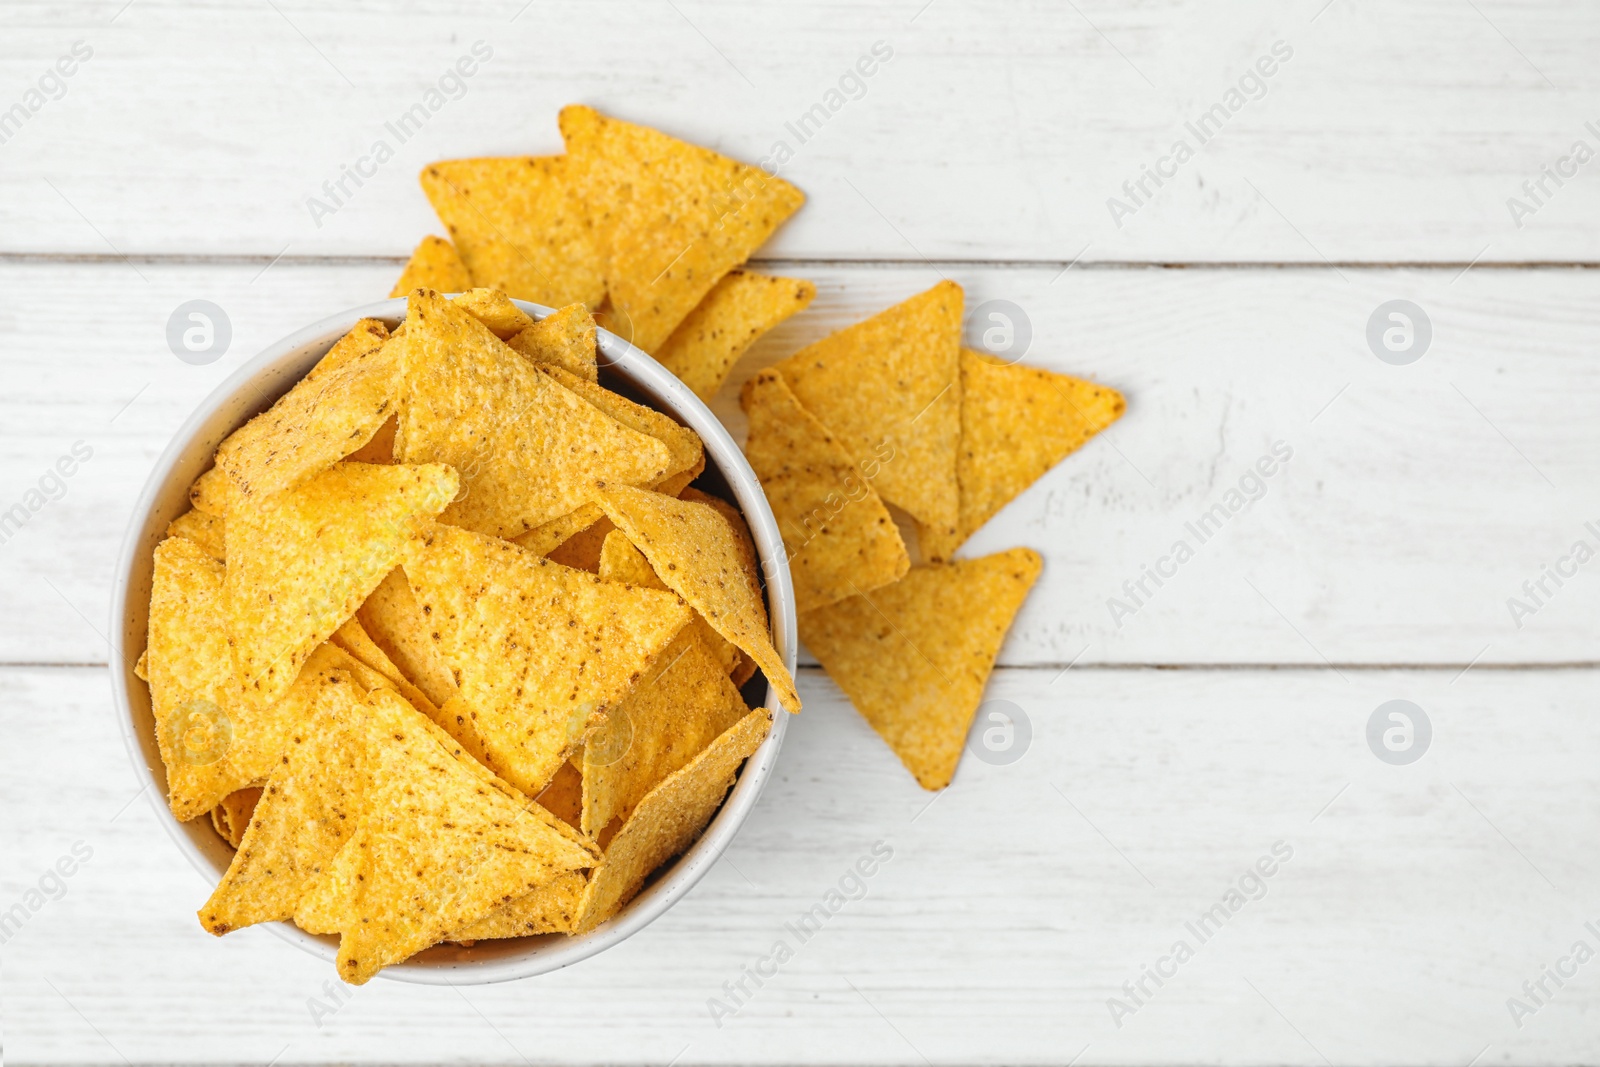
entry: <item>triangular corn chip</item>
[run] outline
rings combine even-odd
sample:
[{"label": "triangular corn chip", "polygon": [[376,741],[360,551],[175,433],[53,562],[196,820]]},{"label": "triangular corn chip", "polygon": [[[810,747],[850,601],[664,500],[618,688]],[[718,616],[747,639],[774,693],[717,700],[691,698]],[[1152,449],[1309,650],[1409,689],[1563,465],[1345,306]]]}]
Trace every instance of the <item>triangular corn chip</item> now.
[{"label": "triangular corn chip", "polygon": [[218,833],[237,851],[253,814],[254,809],[262,794],[262,787],[248,787],[227,795],[212,811],[213,824]]},{"label": "triangular corn chip", "polygon": [[398,418],[397,414],[391,414],[369,441],[345,458],[349,461],[380,464],[391,464],[395,462],[395,442]]},{"label": "triangular corn chip", "polygon": [[534,320],[513,303],[504,292],[490,288],[473,288],[452,299],[452,303],[475,317],[500,339],[505,340],[535,325]]},{"label": "triangular corn chip", "polygon": [[[357,617],[352,617],[344,622],[328,640],[343,650],[362,664],[381,675],[389,687],[398,692],[414,707],[436,721],[439,717],[439,710],[420,688],[411,682],[367,632]],[[364,686],[369,689],[375,686]]]},{"label": "triangular corn chip", "polygon": [[776,365],[801,404],[840,441],[885,500],[904,509],[927,528],[954,529],[960,515],[956,463],[960,433],[959,343],[963,303],[962,288],[947,280],[867,320],[830,335]]},{"label": "triangular corn chip", "polygon": [[371,761],[374,787],[359,826],[301,898],[295,912],[296,922],[312,932],[337,932],[342,936],[337,962],[342,981],[361,985],[388,964],[399,962],[465,928],[494,909],[538,889],[564,872],[592,866],[596,856],[576,838],[557,829],[554,820],[511,798],[443,744],[422,717],[391,692],[375,691],[368,700],[375,721],[389,731],[388,743],[376,747]]},{"label": "triangular corn chip", "polygon": [[575,105],[562,109],[559,122],[569,155],[570,179],[592,218],[605,259],[609,303],[631,324],[633,344],[653,353],[724,275],[744,262],[804,201],[803,193],[787,182],[708,149],[693,146],[652,129],[609,118],[587,107]]},{"label": "triangular corn chip", "polygon": [[461,293],[473,287],[473,280],[451,242],[436,236],[427,236],[419,243],[389,294],[391,298],[406,296],[416,288],[428,288],[444,293]]},{"label": "triangular corn chip", "polygon": [[213,466],[197,478],[189,490],[189,497],[193,508],[204,513],[220,517],[225,516],[239,494],[236,485],[219,467]]},{"label": "triangular corn chip", "polygon": [[796,610],[803,613],[898,580],[910,569],[909,554],[884,503],[844,447],[796,399],[780,374],[766,369],[745,383],[740,402],[749,419],[749,436],[744,450],[771,506],[785,544],[795,588]]},{"label": "triangular corn chip", "polygon": [[615,529],[601,511],[597,520],[564,541],[544,555],[551,561],[565,566],[595,574],[599,573],[600,555],[605,539]]},{"label": "triangular corn chip", "polygon": [[723,667],[711,658],[696,629],[686,627],[646,670],[627,697],[607,714],[605,721],[586,741],[583,752],[583,831],[594,837],[618,816],[626,818],[651,788],[682,766],[749,711]]},{"label": "triangular corn chip", "polygon": [[962,348],[961,446],[958,458],[961,510],[956,537],[942,537],[932,529],[919,534],[923,556],[932,561],[947,560],[956,548],[1005,505],[1055,465],[1121,416],[1126,402],[1116,390],[1077,378],[1027,366],[1009,365],[983,353]]},{"label": "triangular corn chip", "polygon": [[416,602],[402,570],[397,567],[390,571],[357,611],[356,617],[370,638],[395,666],[422,691],[433,706],[442,709],[458,692],[451,670],[441,658],[430,636],[431,627]]},{"label": "triangular corn chip", "polygon": [[582,774],[570,759],[563,763],[549,784],[535,799],[540,806],[575,829],[581,825],[582,803]]},{"label": "triangular corn chip", "polygon": [[398,444],[403,463],[446,462],[461,471],[463,492],[440,521],[500,537],[512,537],[569,513],[585,502],[595,479],[649,485],[666,474],[670,456],[662,442],[618,423],[515,353],[468,313],[424,289],[411,295],[404,350],[405,384]]},{"label": "triangular corn chip", "polygon": [[703,443],[695,431],[678,423],[669,416],[657,410],[638,404],[583,378],[556,366],[542,366],[542,371],[624,426],[657,439],[667,447],[670,456],[665,475],[666,479],[690,471],[697,475],[704,469]]},{"label": "triangular corn chip", "polygon": [[510,338],[507,342],[510,347],[537,363],[558,366],[590,382],[598,382],[595,321],[586,305],[575,303],[562,308]]},{"label": "triangular corn chip", "polygon": [[717,393],[736,362],[758,338],[808,305],[815,296],[815,286],[809,281],[764,275],[736,269],[722,278],[673,332],[655,357],[708,404]]},{"label": "triangular corn chip", "polygon": [[655,656],[690,619],[689,609],[673,595],[599,582],[597,577],[538,558],[507,542],[439,524],[408,547],[403,566],[417,601],[432,624],[431,635],[443,659],[452,666],[486,763],[502,778],[531,797],[543,790],[568,754],[609,707],[619,701]]},{"label": "triangular corn chip", "polygon": [[347,673],[330,670],[317,678],[309,717],[292,736],[278,766],[272,772],[229,869],[199,914],[202,927],[216,935],[261,922],[290,918],[308,882],[320,873],[357,826],[370,779],[364,696]]},{"label": "triangular corn chip", "polygon": [[[648,589],[667,590],[668,586],[656,573],[648,560],[621,531],[612,528],[603,539],[596,570],[602,581],[617,582]],[[694,626],[712,659],[717,662],[725,674],[731,674],[741,662],[740,650],[715,630],[697,610],[693,617]],[[608,528],[613,525],[606,519]]]},{"label": "triangular corn chip", "polygon": [[564,176],[569,162],[562,157],[523,157],[463,159],[439,162],[426,167],[419,178],[424,192],[448,230],[476,285],[497,288],[512,297],[555,307],[577,302],[598,308],[605,291],[603,265],[585,214],[571,196]]},{"label": "triangular corn chip", "polygon": [[657,575],[707,620],[715,630],[754,659],[788,711],[799,712],[800,702],[792,676],[772,644],[760,588],[747,563],[746,550],[731,525],[712,507],[625,486],[599,492],[596,498],[613,523],[646,555]]},{"label": "triangular corn chip", "polygon": [[170,537],[184,537],[194,542],[220,562],[225,560],[224,517],[192,509],[170,522],[165,533]]},{"label": "triangular corn chip", "polygon": [[367,444],[394,411],[397,385],[396,346],[387,344],[388,330],[378,319],[362,319],[295,386],[269,409],[229,436],[217,450],[216,463],[246,496],[273,494],[300,484]]},{"label": "triangular corn chip", "polygon": [[262,704],[276,699],[294,679],[311,650],[349,618],[399,560],[401,547],[426,523],[441,512],[459,487],[455,471],[442,465],[374,465],[345,462],[321,474],[300,487],[234,507],[226,524],[227,557],[228,635],[246,698]]},{"label": "triangular corn chip", "polygon": [[1019,548],[978,559],[912,569],[902,581],[800,616],[801,638],[830,675],[926,790],[940,789],[949,784],[1005,634],[1041,569],[1040,556],[1031,549]]},{"label": "triangular corn chip", "polygon": [[566,515],[541,525],[511,539],[516,544],[535,555],[546,556],[566,542],[604,519],[604,512],[594,503],[585,503]]},{"label": "triangular corn chip", "polygon": [[[748,526],[741,512],[728,501],[688,485],[677,494],[681,499],[710,506],[720,514],[734,531],[747,574],[752,581],[760,582],[760,564]],[[747,652],[739,649],[739,663],[731,669],[731,677],[736,687],[742,687],[756,673],[757,665]]]},{"label": "triangular corn chip", "polygon": [[739,720],[688,763],[663,780],[642,799],[618,833],[607,844],[603,861],[593,870],[574,924],[575,932],[584,933],[615,915],[638,891],[655,868],[687,849],[706,827],[727,793],[742,762],[759,748],[771,727],[770,712],[759,708]]},{"label": "triangular corn chip", "polygon": [[551,881],[530,893],[498,907],[463,929],[448,936],[446,940],[460,942],[570,932],[588,879],[581,872],[571,871],[559,875]]}]

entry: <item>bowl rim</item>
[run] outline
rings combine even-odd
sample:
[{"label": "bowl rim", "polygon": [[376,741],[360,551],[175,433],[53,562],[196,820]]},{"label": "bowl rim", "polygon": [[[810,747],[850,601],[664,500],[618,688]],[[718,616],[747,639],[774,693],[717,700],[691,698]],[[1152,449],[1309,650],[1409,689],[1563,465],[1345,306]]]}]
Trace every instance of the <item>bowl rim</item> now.
[{"label": "bowl rim", "polygon": [[[174,472],[215,427],[224,410],[245,400],[226,434],[288,390],[359,319],[370,317],[394,323],[405,319],[407,300],[402,297],[361,305],[327,317],[279,339],[242,364],[191,412],[152,467],[129,519],[118,556],[110,605],[110,672],[120,731],[129,757],[164,830],[198,873],[214,886],[227,867],[219,855],[226,848],[203,817],[180,824],[166,802],[164,767],[155,748],[147,688],[142,706],[133,696],[143,684],[132,672],[145,643],[147,606],[132,596],[135,570],[158,542],[173,515],[153,523],[158,506],[172,499]],[[488,951],[438,946],[378,973],[394,981],[430,985],[489,984],[549,973],[589,958],[636,934],[682,899],[722,856],[753,809],[776,764],[789,718],[769,681],[764,706],[772,711],[773,725],[764,743],[747,761],[728,796],[698,840],[618,915],[584,936],[554,935],[481,943]],[[708,461],[719,469],[749,527],[760,560],[776,647],[791,675],[795,669],[797,645],[793,587],[778,526],[755,475],[728,431],[698,396],[647,353],[607,330],[596,328],[598,360],[646,395],[648,404],[694,429],[704,442]],[[337,938],[309,935],[287,921],[263,924],[281,938],[331,963],[335,958]],[[554,309],[526,301],[512,302],[538,320]],[[132,610],[141,624],[130,629]]]}]

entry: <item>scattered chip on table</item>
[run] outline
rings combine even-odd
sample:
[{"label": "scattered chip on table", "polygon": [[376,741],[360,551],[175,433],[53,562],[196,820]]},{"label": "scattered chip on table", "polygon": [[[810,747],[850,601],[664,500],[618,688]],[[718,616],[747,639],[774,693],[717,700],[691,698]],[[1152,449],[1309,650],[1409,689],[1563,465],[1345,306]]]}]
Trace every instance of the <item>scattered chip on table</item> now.
[{"label": "scattered chip on table", "polygon": [[403,297],[416,288],[428,288],[444,293],[461,293],[473,287],[472,277],[454,247],[448,240],[435,236],[427,236],[419,243],[389,294],[390,298]]},{"label": "scattered chip on table", "polygon": [[501,290],[511,297],[558,308],[577,302],[598,308],[605,294],[604,266],[586,213],[570,193],[569,161],[558,155],[448,160],[426,166],[420,176],[422,189],[452,237],[475,285]]},{"label": "scattered chip on table", "polygon": [[926,790],[942,789],[951,780],[998,651],[1014,616],[1040,572],[1041,558],[1032,549],[1018,548],[985,557],[913,569],[899,582],[800,616],[800,637],[835,682]]},{"label": "scattered chip on table", "polygon": [[904,302],[812,344],[775,365],[803,407],[832,432],[886,501],[903,509],[926,528],[952,531],[959,519],[957,456],[961,426],[959,355],[963,294],[959,286],[946,280]]},{"label": "scattered chip on table", "polygon": [[733,270],[721,279],[664,342],[655,358],[686,383],[702,400],[710,403],[737,361],[757,339],[810,304],[815,295],[815,284],[805,280],[770,276],[743,270]]},{"label": "scattered chip on table", "polygon": [[713,507],[628,487],[616,487],[597,493],[597,500],[613,523],[643,552],[660,578],[708,621],[723,637],[751,655],[788,711],[799,712],[801,704],[790,673],[772,643],[759,583],[749,567],[745,548],[727,521]]},{"label": "scattered chip on table", "polygon": [[604,262],[609,302],[631,325],[631,342],[654,353],[722,277],[745,262],[804,201],[804,195],[791,184],[761,170],[646,127],[611,118],[583,105],[564,107],[559,122],[568,151],[568,178],[596,231]]},{"label": "scattered chip on table", "polygon": [[740,400],[750,422],[745,454],[762,485],[782,535],[794,584],[796,610],[801,614],[903,578],[911,563],[899,531],[882,500],[843,445],[798,402],[780,374],[767,369],[747,381]]}]

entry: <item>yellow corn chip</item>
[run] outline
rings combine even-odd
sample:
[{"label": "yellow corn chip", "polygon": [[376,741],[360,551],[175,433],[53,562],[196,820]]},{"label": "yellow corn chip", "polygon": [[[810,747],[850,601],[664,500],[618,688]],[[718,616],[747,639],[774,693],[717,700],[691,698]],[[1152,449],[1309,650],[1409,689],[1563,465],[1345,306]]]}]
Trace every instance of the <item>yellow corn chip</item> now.
[{"label": "yellow corn chip", "polygon": [[592,524],[580,531],[546,554],[546,558],[561,565],[598,575],[601,550],[607,535],[615,529],[601,511],[599,518]]},{"label": "yellow corn chip", "polygon": [[391,464],[395,462],[395,444],[398,416],[391,414],[368,442],[345,458],[349,461],[380,464]]},{"label": "yellow corn chip", "polygon": [[446,462],[461,471],[463,494],[443,514],[441,521],[501,537],[512,537],[567,514],[585,502],[595,479],[649,485],[666,474],[670,453],[660,441],[618,423],[509,349],[473,317],[430,291],[412,293],[404,350],[405,392],[399,435],[403,462]]},{"label": "yellow corn chip", "polygon": [[1055,465],[1121,416],[1126,402],[1118,391],[1078,378],[1029,367],[1006,364],[975,350],[961,349],[962,392],[961,413],[962,426],[958,468],[961,506],[959,528],[953,538],[928,529],[919,532],[923,555],[931,561],[944,561],[994,514]]},{"label": "yellow corn chip", "polygon": [[830,675],[926,790],[942,789],[950,781],[1006,631],[1041,569],[1040,556],[1031,549],[1019,548],[986,557],[939,566],[914,568],[902,581],[800,616],[801,638]]},{"label": "yellow corn chip", "polygon": [[636,894],[650,874],[668,860],[687,849],[701,833],[722,802],[742,762],[759,748],[771,726],[770,713],[760,708],[743,717],[685,765],[663,780],[642,799],[618,833],[607,844],[603,861],[593,871],[574,924],[574,932],[585,933],[614,915]]},{"label": "yellow corn chip", "polygon": [[[681,499],[709,505],[721,515],[735,534],[748,578],[759,586],[760,563],[748,527],[741,512],[727,501],[690,486],[678,493]],[[757,665],[747,652],[739,649],[739,662],[730,672],[735,686],[742,687],[756,673]]]},{"label": "yellow corn chip", "polygon": [[439,162],[424,168],[420,179],[424,193],[448,229],[476,285],[496,288],[512,297],[559,308],[577,301],[598,308],[605,292],[603,267],[586,215],[571,197],[566,179],[567,159],[558,156],[465,159]]},{"label": "yellow corn chip", "polygon": [[804,202],[803,194],[789,183],[710,150],[693,146],[651,129],[607,117],[585,106],[564,107],[559,122],[567,146],[572,187],[588,208],[605,258],[608,301],[632,325],[632,342],[653,353],[727,272],[741,264]]},{"label": "yellow corn chip", "polygon": [[689,609],[672,595],[602,583],[595,577],[531,555],[511,543],[438,524],[408,547],[403,566],[417,601],[433,627],[430,634],[443,659],[452,666],[487,766],[529,796],[537,795],[603,712],[622,698],[647,665],[689,619]]},{"label": "yellow corn chip", "polygon": [[295,921],[312,932],[338,932],[342,936],[337,963],[341,980],[362,985],[386,965],[399,962],[465,928],[495,909],[546,885],[564,872],[593,866],[596,855],[578,839],[557,829],[554,820],[496,788],[438,739],[424,719],[394,694],[379,690],[368,697],[373,718],[392,733],[372,754],[373,791],[359,825],[296,905]]},{"label": "yellow corn chip", "polygon": [[504,292],[490,288],[474,288],[453,299],[452,303],[475,317],[501,340],[507,340],[536,324],[532,318],[511,302]]},{"label": "yellow corn chip", "polygon": [[237,485],[219,468],[214,466],[199,476],[190,488],[189,495],[192,507],[196,510],[219,517],[225,516],[238,494]]},{"label": "yellow corn chip", "polygon": [[695,431],[678,423],[666,414],[633,402],[613,392],[558,367],[545,365],[541,370],[607,415],[628,428],[655,438],[666,446],[670,456],[666,471],[666,478],[692,472],[691,478],[705,469],[703,443]]},{"label": "yellow corn chip", "polygon": [[507,342],[510,347],[537,363],[557,366],[590,382],[598,382],[596,343],[596,323],[585,304],[575,303],[562,308],[510,338]]},{"label": "yellow corn chip", "polygon": [[815,286],[809,281],[764,275],[736,269],[725,275],[673,332],[655,356],[660,363],[686,383],[703,401],[710,402],[739,358],[758,338],[808,305],[815,296]]},{"label": "yellow corn chip", "polygon": [[385,345],[389,331],[379,319],[363,319],[340,340],[303,379],[269,409],[226,438],[217,451],[216,463],[246,496],[271,494],[297,486],[368,443],[394,411],[397,374],[394,345]]},{"label": "yellow corn chip", "polygon": [[776,365],[802,406],[833,433],[885,500],[900,507],[929,529],[954,529],[960,515],[956,463],[961,427],[959,352],[963,299],[961,287],[946,281],[867,320],[830,335]]},{"label": "yellow corn chip", "polygon": [[239,847],[256,805],[262,793],[261,787],[249,787],[230,794],[211,810],[211,815],[214,828],[236,851]]},{"label": "yellow corn chip", "polygon": [[723,667],[712,659],[695,629],[686,627],[645,672],[624,701],[614,708],[584,744],[582,831],[595,836],[619,816],[625,818],[654,786],[686,763],[749,711]]},{"label": "yellow corn chip", "polygon": [[135,676],[148,684],[149,680],[148,663],[148,648],[140,654],[136,661],[134,669]]},{"label": "yellow corn chip", "polygon": [[[365,666],[381,675],[392,689],[398,692],[414,707],[436,721],[439,719],[439,709],[417,686],[412,683],[367,632],[356,616],[344,622],[328,640]],[[376,686],[363,686],[369,690]]]},{"label": "yellow corn chip", "polygon": [[444,465],[390,466],[342,462],[299,487],[235,507],[226,523],[228,632],[246,698],[262,704],[276,699],[293,680],[311,650],[350,617],[399,560],[401,546],[442,510],[459,487],[455,472]]},{"label": "yellow corn chip", "polygon": [[402,273],[389,294],[390,298],[403,297],[418,288],[428,288],[443,293],[463,293],[474,286],[471,277],[451,242],[436,236],[427,236],[419,243]]},{"label": "yellow corn chip", "polygon": [[219,561],[225,561],[224,517],[193,509],[170,522],[165,533],[170,537],[184,537],[194,542]]},{"label": "yellow corn chip", "polygon": [[772,644],[760,588],[737,533],[721,515],[710,506],[628,487],[615,487],[597,492],[597,499],[613,523],[646,555],[657,575],[729,641],[749,654],[762,669],[786,710],[798,713],[801,704],[791,675]]},{"label": "yellow corn chip", "polygon": [[571,871],[560,875],[545,885],[524,896],[496,908],[475,922],[445,939],[460,942],[570,932],[587,880],[581,872]]},{"label": "yellow corn chip", "polygon": [[780,374],[767,369],[747,381],[740,402],[749,418],[749,437],[744,451],[764,490],[782,534],[794,582],[797,612],[803,613],[901,579],[910,567],[909,555],[887,508],[850,456],[828,430],[800,405]]},{"label": "yellow corn chip", "polygon": [[406,678],[414,682],[433,706],[442,709],[458,692],[452,672],[440,657],[430,636],[431,628],[416,602],[402,570],[396,567],[388,574],[357,611],[356,617],[373,642]]},{"label": "yellow corn chip", "polygon": [[[611,528],[603,539],[596,570],[601,580],[622,583],[648,589],[667,590],[667,586],[654,571],[646,557],[619,531]],[[741,651],[712,627],[697,610],[693,617],[694,626],[712,659],[718,663],[724,674],[731,674],[741,663]],[[605,526],[613,527],[609,520],[605,520]]]},{"label": "yellow corn chip", "polygon": [[604,513],[596,504],[586,503],[566,515],[537,527],[511,539],[516,544],[535,555],[546,556],[566,542],[600,521],[604,521]]},{"label": "yellow corn chip", "polygon": [[582,803],[582,772],[570,761],[563,763],[549,784],[536,798],[536,802],[547,811],[575,829],[581,825]]},{"label": "yellow corn chip", "polygon": [[317,678],[309,717],[293,734],[277,767],[272,772],[228,871],[198,914],[203,928],[216,935],[261,922],[290,918],[308,882],[320,873],[356,827],[370,782],[366,715],[363,696],[346,673],[331,670]]}]

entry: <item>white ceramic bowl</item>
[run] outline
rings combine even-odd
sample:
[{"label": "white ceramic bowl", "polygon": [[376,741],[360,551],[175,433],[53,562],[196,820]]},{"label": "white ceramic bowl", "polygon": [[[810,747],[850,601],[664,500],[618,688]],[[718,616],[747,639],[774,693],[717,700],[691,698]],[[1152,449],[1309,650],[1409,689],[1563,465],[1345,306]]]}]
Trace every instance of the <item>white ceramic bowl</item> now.
[{"label": "white ceramic bowl", "polygon": [[[204,817],[180,824],[167,808],[164,770],[156,743],[148,687],[132,673],[146,642],[153,551],[170,521],[189,508],[187,489],[208,465],[219,441],[290,389],[359,318],[376,317],[394,325],[405,317],[405,299],[393,299],[352,309],[290,334],[246,363],[199,406],[158,460],[134,509],[117,564],[111,609],[111,670],[114,693],[127,751],[172,839],[211,886],[219,880],[234,855]],[[764,704],[774,712],[774,725],[766,741],[746,765],[727,799],[700,839],[612,920],[584,936],[555,935],[481,942],[470,948],[438,946],[379,973],[403,981],[428,984],[490,983],[536,975],[571,965],[627,938],[667,911],[714,865],[752,809],[777,760],[788,720],[769,686]],[[735,442],[707,407],[679,380],[640,349],[601,329],[598,344],[602,383],[622,390],[695,430],[705,443],[708,475],[721,478],[747,521],[761,561],[776,647],[792,672],[797,654],[793,591],[778,527],[755,476]],[[337,938],[312,936],[285,922],[268,924],[280,936],[333,964]],[[551,309],[518,300],[523,311],[542,319]],[[208,937],[195,920],[194,937]],[[192,903],[197,909],[205,897],[197,891]]]}]

